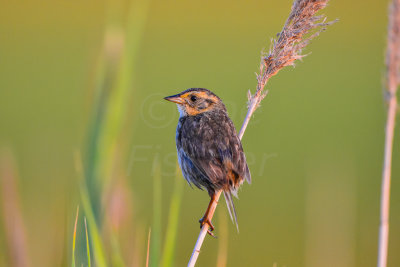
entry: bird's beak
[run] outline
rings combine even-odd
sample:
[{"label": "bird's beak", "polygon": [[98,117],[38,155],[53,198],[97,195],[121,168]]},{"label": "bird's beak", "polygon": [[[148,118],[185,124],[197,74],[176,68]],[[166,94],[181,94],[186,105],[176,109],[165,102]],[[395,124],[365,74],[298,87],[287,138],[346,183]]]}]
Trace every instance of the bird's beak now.
[{"label": "bird's beak", "polygon": [[173,96],[169,96],[164,98],[165,100],[173,102],[179,104],[184,104],[184,99],[179,96],[181,95],[171,95]]}]

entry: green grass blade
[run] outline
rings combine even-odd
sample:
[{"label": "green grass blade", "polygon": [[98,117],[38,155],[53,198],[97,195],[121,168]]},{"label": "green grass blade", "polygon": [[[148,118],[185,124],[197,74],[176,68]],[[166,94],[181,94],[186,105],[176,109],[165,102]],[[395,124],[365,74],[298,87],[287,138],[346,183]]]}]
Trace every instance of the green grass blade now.
[{"label": "green grass blade", "polygon": [[[94,266],[107,266],[100,230],[104,225],[100,215],[102,210],[102,194],[109,189],[113,168],[120,168],[118,160],[125,157],[117,154],[123,150],[119,146],[120,136],[123,132],[123,126],[127,119],[127,112],[132,94],[132,84],[134,77],[136,60],[148,12],[149,1],[131,1],[128,13],[119,6],[109,5],[103,46],[94,72],[93,83],[96,89],[94,93],[95,97],[94,107],[87,141],[86,154],[85,180],[81,183],[81,196],[83,207],[89,225],[88,234],[92,251]],[[111,232],[109,238],[104,238],[111,241],[111,263],[116,266],[124,266],[117,235]]]},{"label": "green grass blade", "polygon": [[95,257],[96,266],[103,267],[107,267],[106,259],[102,242],[101,236],[98,228],[93,210],[91,206],[89,196],[86,187],[82,182],[80,187],[81,191],[81,198],[85,213],[87,217],[88,222],[91,226],[89,229],[89,235],[92,241],[93,248],[93,253]]},{"label": "green grass blade", "polygon": [[90,250],[89,242],[89,238],[88,234],[87,225],[86,218],[84,218],[85,227],[86,239],[86,247],[87,255],[88,267],[92,266],[91,265]]},{"label": "green grass blade", "polygon": [[107,266],[107,264],[101,237],[98,227],[93,208],[91,202],[90,196],[86,186],[85,180],[83,180],[83,170],[81,158],[79,153],[75,153],[75,160],[76,168],[78,172],[78,177],[80,178],[79,183],[80,196],[82,201],[83,209],[87,219],[90,226],[88,233],[89,237],[92,242],[92,248],[96,266],[103,267]]},{"label": "green grass blade", "polygon": [[183,192],[183,178],[178,165],[177,167],[175,182],[173,193],[170,205],[166,237],[164,245],[163,253],[162,257],[161,266],[166,267],[173,266],[174,256],[176,245],[177,234],[179,219],[180,208]]},{"label": "green grass blade", "polygon": [[162,209],[161,200],[162,202],[161,195],[162,189],[161,182],[161,170],[160,165],[156,163],[154,171],[153,184],[153,226],[153,230],[151,250],[150,266],[159,266],[160,261],[161,241],[161,219]]},{"label": "green grass blade", "polygon": [[114,167],[115,154],[118,147],[116,145],[118,138],[123,131],[123,126],[126,121],[128,112],[127,111],[132,99],[133,91],[133,83],[136,71],[137,56],[138,56],[145,25],[147,18],[150,1],[145,0],[143,1],[131,1],[127,15],[127,20],[126,25],[119,25],[123,22],[113,22],[114,25],[107,27],[108,35],[114,38],[114,43],[120,41],[120,50],[118,64],[114,66],[115,75],[113,76],[108,89],[107,106],[107,113],[104,114],[103,123],[98,142],[99,148],[99,167],[102,174],[102,181],[106,187],[109,182],[113,165]]},{"label": "green grass blade", "polygon": [[75,255],[76,239],[77,225],[79,213],[79,206],[78,204],[77,209],[75,221],[73,237],[72,250],[72,267],[74,267],[76,266],[75,259]]},{"label": "green grass blade", "polygon": [[149,267],[150,251],[150,247],[151,233],[151,228],[149,228],[148,239],[147,247],[146,262],[146,267]]},{"label": "green grass blade", "polygon": [[112,250],[112,266],[115,267],[124,267],[125,265],[121,252],[120,245],[118,240],[117,235],[114,230],[110,230],[112,231],[110,234],[110,239]]}]

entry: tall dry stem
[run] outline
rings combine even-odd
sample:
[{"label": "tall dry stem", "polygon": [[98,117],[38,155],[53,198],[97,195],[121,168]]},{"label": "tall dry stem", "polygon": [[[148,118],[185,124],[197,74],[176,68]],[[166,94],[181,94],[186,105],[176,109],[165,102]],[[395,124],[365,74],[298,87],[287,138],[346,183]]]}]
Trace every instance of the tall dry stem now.
[{"label": "tall dry stem", "polygon": [[389,17],[388,34],[386,58],[386,83],[387,89],[386,94],[388,105],[387,114],[387,118],[385,134],[384,161],[382,175],[380,222],[379,236],[378,253],[378,267],[383,267],[387,266],[388,243],[389,233],[389,220],[390,198],[391,169],[392,161],[392,153],[394,132],[397,106],[397,99],[396,95],[398,86],[400,82],[400,75],[399,71],[400,65],[400,0],[393,0],[389,7]]},{"label": "tall dry stem", "polygon": [[26,267],[31,266],[28,250],[27,238],[21,206],[20,195],[18,188],[18,178],[16,165],[12,152],[6,149],[0,149],[0,197],[0,204],[2,205],[5,234],[4,240],[6,243],[7,250],[0,253],[7,253],[9,258],[9,264],[18,267]]},{"label": "tall dry stem", "polygon": [[[249,90],[248,95],[248,110],[245,118],[239,133],[240,140],[243,136],[251,117],[267,93],[264,88],[270,78],[275,75],[286,66],[294,65],[295,61],[305,56],[301,52],[307,45],[314,38],[329,25],[336,21],[327,22],[324,15],[315,15],[318,11],[326,7],[329,0],[295,0],[292,5],[291,11],[286,21],[282,30],[272,42],[271,47],[268,53],[263,52],[261,56],[260,70],[257,76],[257,84],[256,91],[253,96]],[[189,261],[188,266],[194,266],[199,255],[202,244],[209,228],[208,224],[204,224],[201,230]],[[215,210],[221,191],[216,193],[216,199],[212,206],[211,217]]]}]

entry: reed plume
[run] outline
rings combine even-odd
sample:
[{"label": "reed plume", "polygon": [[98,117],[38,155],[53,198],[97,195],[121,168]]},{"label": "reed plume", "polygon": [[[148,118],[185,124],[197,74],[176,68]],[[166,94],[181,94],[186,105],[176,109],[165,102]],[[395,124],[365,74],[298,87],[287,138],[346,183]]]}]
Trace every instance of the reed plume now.
[{"label": "reed plume", "polygon": [[330,25],[337,21],[326,22],[326,16],[322,15],[315,15],[318,11],[326,7],[328,0],[298,0],[293,2],[290,14],[285,23],[282,31],[277,34],[276,38],[272,40],[270,49],[268,53],[264,52],[261,55],[260,70],[257,76],[257,84],[256,91],[253,96],[248,91],[248,111],[239,135],[241,139],[243,135],[251,116],[258,107],[260,103],[267,93],[264,88],[270,78],[275,75],[283,68],[287,66],[294,66],[295,61],[304,57],[302,50],[309,44],[312,39],[316,37]]}]

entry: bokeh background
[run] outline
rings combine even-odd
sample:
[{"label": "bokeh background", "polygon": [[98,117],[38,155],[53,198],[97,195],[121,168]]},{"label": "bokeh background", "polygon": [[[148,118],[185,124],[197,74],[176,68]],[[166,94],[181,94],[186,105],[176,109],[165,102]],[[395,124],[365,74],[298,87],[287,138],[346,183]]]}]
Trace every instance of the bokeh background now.
[{"label": "bokeh background", "polygon": [[[291,1],[272,0],[263,1],[1,1],[0,17],[0,266],[71,266],[73,259],[77,266],[88,265],[84,218],[87,218],[91,265],[145,266],[150,227],[150,266],[183,266],[187,263],[199,231],[198,220],[209,202],[206,192],[191,189],[176,170],[175,129],[178,117],[176,107],[161,98],[191,87],[204,87],[212,90],[223,99],[235,124],[239,128],[246,113],[246,91],[255,89],[260,52],[280,30],[290,10]],[[379,204],[384,135],[385,109],[383,98],[384,55],[387,18],[387,1],[332,1],[323,12],[330,18],[341,20],[312,42],[305,52],[313,52],[294,68],[288,67],[271,79],[267,86],[269,93],[247,128],[243,141],[254,183],[242,187],[239,200],[235,200],[240,229],[237,234],[222,200],[214,219],[218,240],[207,237],[198,261],[199,266],[312,266],[376,266],[379,217]],[[400,157],[399,126],[395,134],[391,204],[389,266],[400,266]],[[74,225],[79,205],[75,253],[73,247]]]}]

